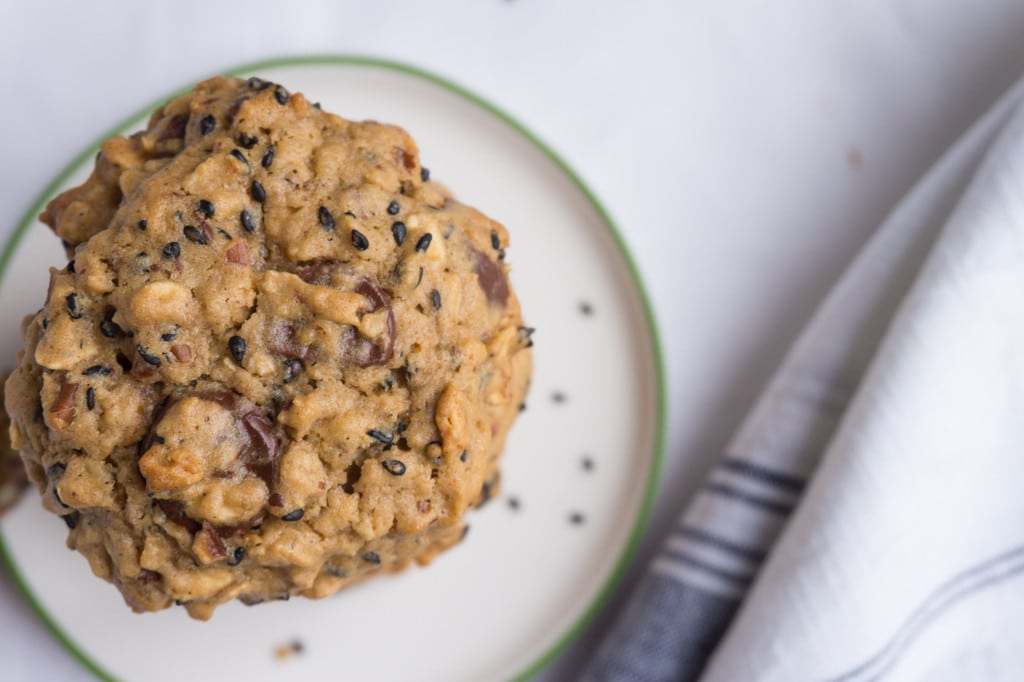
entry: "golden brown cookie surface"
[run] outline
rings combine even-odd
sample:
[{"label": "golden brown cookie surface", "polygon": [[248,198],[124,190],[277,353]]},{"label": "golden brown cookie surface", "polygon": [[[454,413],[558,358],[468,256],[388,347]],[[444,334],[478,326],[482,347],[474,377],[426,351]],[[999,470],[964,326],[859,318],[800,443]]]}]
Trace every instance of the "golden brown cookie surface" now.
[{"label": "golden brown cookie surface", "polygon": [[[0,405],[0,516],[4,513],[20,496],[27,483],[25,469],[19,454],[11,447],[9,436],[10,421],[5,410]],[[2,387],[7,378],[6,374],[0,373],[0,387]]]},{"label": "golden brown cookie surface", "polygon": [[342,120],[271,83],[217,78],[156,111],[144,133],[107,141],[90,180],[53,200],[42,217],[69,244],[70,267],[52,273],[46,305],[25,327],[26,352],[6,391],[16,439],[47,508],[64,517],[71,529],[68,542],[87,557],[95,573],[117,584],[132,608],[149,611],[182,602],[195,617],[208,618],[217,604],[237,598],[250,603],[295,594],[321,597],[369,574],[427,560],[462,537],[462,513],[485,498],[496,479],[498,458],[531,373],[528,336],[503,263],[508,237],[502,225],[455,201],[425,177],[414,142],[398,127]]}]

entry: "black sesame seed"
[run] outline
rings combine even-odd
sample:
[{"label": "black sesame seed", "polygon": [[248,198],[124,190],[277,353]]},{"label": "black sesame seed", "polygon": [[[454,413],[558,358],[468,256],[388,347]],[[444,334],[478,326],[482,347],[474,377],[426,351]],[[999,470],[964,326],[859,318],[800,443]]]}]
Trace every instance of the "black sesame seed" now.
[{"label": "black sesame seed", "polygon": [[161,362],[160,358],[149,353],[146,350],[141,344],[136,346],[137,354],[147,363],[154,366],[159,366]]},{"label": "black sesame seed", "polygon": [[554,403],[561,404],[567,402],[567,396],[563,393],[559,391],[555,391],[551,393],[551,398]]},{"label": "black sesame seed", "polygon": [[290,95],[288,91],[281,85],[276,85],[274,92],[274,96],[278,103],[282,105],[286,105],[290,99]]},{"label": "black sesame seed", "polygon": [[330,231],[334,230],[335,226],[335,220],[330,210],[324,206],[320,206],[318,210],[318,218],[319,224],[327,230]]},{"label": "black sesame seed", "polygon": [[393,436],[377,429],[373,429],[369,431],[366,434],[378,441],[387,445],[391,445],[393,441]]},{"label": "black sesame seed", "polygon": [[297,521],[302,519],[304,515],[304,510],[300,508],[296,509],[281,517],[283,521]]},{"label": "black sesame seed", "polygon": [[569,519],[570,522],[575,525],[581,525],[585,522],[585,518],[583,514],[579,512],[574,512],[570,514]]},{"label": "black sesame seed", "polygon": [[146,230],[148,226],[147,220],[143,219],[137,222],[137,228],[141,231],[146,231]]},{"label": "black sesame seed", "polygon": [[467,462],[468,458],[468,451],[464,449],[460,455],[460,461],[464,463]]},{"label": "black sesame seed", "polygon": [[521,413],[526,411],[527,407],[526,401],[519,404],[519,412]]},{"label": "black sesame seed", "polygon": [[240,219],[242,227],[248,232],[252,233],[255,229],[255,227],[252,216],[247,210],[242,210],[240,215]]},{"label": "black sesame seed", "polygon": [[253,180],[251,188],[251,195],[257,202],[262,203],[266,200],[266,193],[264,188],[260,182]]},{"label": "black sesame seed", "polygon": [[581,465],[584,470],[590,472],[595,468],[595,464],[593,460],[590,456],[585,455],[581,460]]},{"label": "black sesame seed", "polygon": [[496,231],[492,231],[490,236],[491,240],[491,244],[493,249],[498,250],[501,248],[500,240],[498,235]]},{"label": "black sesame seed", "polygon": [[369,246],[368,240],[362,233],[357,230],[353,229],[351,233],[351,241],[353,246],[360,251],[365,251]]},{"label": "black sesame seed", "polygon": [[303,370],[304,366],[301,360],[289,358],[284,361],[284,372],[283,383],[288,384],[295,380]]},{"label": "black sesame seed", "polygon": [[68,262],[68,263],[66,267],[67,272],[73,274],[75,273],[76,264],[74,259],[73,259]]},{"label": "black sesame seed", "polygon": [[416,251],[422,253],[426,251],[429,247],[431,243],[432,239],[432,234],[428,232],[421,236],[417,242],[415,248]]},{"label": "black sesame seed", "polygon": [[239,135],[237,142],[240,146],[248,150],[253,148],[259,141],[257,136],[250,136],[243,133]]},{"label": "black sesame seed", "polygon": [[392,200],[387,207],[387,211],[389,215],[396,215],[400,212],[401,208],[400,203],[396,200]]},{"label": "black sesame seed", "polygon": [[174,340],[178,335],[179,331],[180,330],[176,329],[170,332],[167,332],[161,335],[161,340],[165,342],[169,342]]},{"label": "black sesame seed", "polygon": [[300,654],[304,652],[305,648],[301,641],[296,640],[292,642],[291,647],[292,651],[297,654]]},{"label": "black sesame seed", "polygon": [[96,402],[95,391],[93,387],[88,387],[86,393],[86,403],[87,409],[91,411],[95,408]]},{"label": "black sesame seed", "polygon": [[441,309],[441,297],[440,293],[437,289],[433,289],[430,294],[433,306],[436,311]]},{"label": "black sesame seed", "polygon": [[164,445],[166,443],[166,439],[162,436],[158,434],[154,434],[153,438],[154,442],[155,442],[160,445]]},{"label": "black sesame seed", "polygon": [[509,508],[516,512],[520,508],[521,504],[518,498],[514,497],[509,497],[507,501]]},{"label": "black sesame seed", "polygon": [[89,367],[82,372],[83,376],[92,376],[97,375],[107,376],[111,374],[111,367],[104,365],[94,365]]},{"label": "black sesame seed", "polygon": [[395,241],[398,246],[403,244],[407,234],[407,229],[405,223],[401,221],[397,221],[392,224],[392,233]]},{"label": "black sesame seed", "polygon": [[186,225],[184,228],[184,233],[187,239],[200,245],[205,245],[208,243],[205,236],[195,227],[191,225]]},{"label": "black sesame seed", "polygon": [[240,336],[234,335],[229,340],[229,349],[233,357],[237,363],[241,363],[245,357],[247,346],[245,339]]},{"label": "black sesame seed", "polygon": [[41,323],[41,326],[44,331],[48,329],[49,323],[48,319],[44,317]]},{"label": "black sesame seed", "polygon": [[76,528],[79,518],[79,512],[75,512],[61,517],[65,523],[68,528],[72,530]]},{"label": "black sesame seed", "polygon": [[579,307],[580,312],[585,316],[591,316],[594,311],[592,306],[590,303],[583,301],[585,302],[580,302]]},{"label": "black sesame seed", "polygon": [[244,558],[245,554],[245,547],[237,547],[234,551],[230,557],[227,562],[229,566],[236,566],[241,563]]},{"label": "black sesame seed", "polygon": [[252,89],[260,91],[264,90],[270,87],[272,83],[264,80],[257,77],[252,77],[247,80],[248,86]]},{"label": "black sesame seed", "polygon": [[205,136],[211,133],[216,127],[216,120],[212,115],[208,114],[200,120],[199,128],[202,136]]},{"label": "black sesame seed", "polygon": [[213,217],[215,213],[215,207],[213,203],[205,199],[199,199],[197,206],[199,213],[208,218]]},{"label": "black sesame seed", "polygon": [[175,259],[179,257],[181,252],[181,248],[179,242],[170,242],[163,247],[162,252],[164,258],[171,259]]},{"label": "black sesame seed", "polygon": [[430,177],[430,170],[426,167],[421,167],[420,176],[422,181],[425,182],[429,181]]},{"label": "black sesame seed", "polygon": [[371,551],[364,553],[362,558],[369,563],[376,564],[380,564],[381,560],[378,553]]},{"label": "black sesame seed", "polygon": [[274,159],[275,153],[275,145],[270,145],[267,149],[262,157],[261,162],[261,166],[264,168],[269,168],[272,163]]},{"label": "black sesame seed", "polygon": [[406,471],[406,465],[399,460],[383,460],[382,463],[383,467],[391,474],[397,476],[402,476]]},{"label": "black sesame seed", "polygon": [[418,288],[422,281],[424,273],[424,268],[420,265],[419,270],[418,277],[416,285],[415,284],[414,289]]},{"label": "black sesame seed", "polygon": [[69,315],[73,319],[79,319],[82,317],[83,313],[78,301],[76,293],[67,294],[66,300],[66,305]]},{"label": "black sesame seed", "polygon": [[481,489],[481,497],[480,504],[482,505],[486,503],[491,499],[495,482],[494,480],[484,482],[484,483]]},{"label": "black sesame seed", "polygon": [[99,325],[99,329],[104,336],[108,338],[116,338],[124,335],[123,330],[115,323],[111,320],[114,314],[114,310],[110,310],[105,316]]},{"label": "black sesame seed", "polygon": [[248,168],[249,164],[248,160],[241,151],[237,149],[233,149],[230,153],[231,156],[243,164]]},{"label": "black sesame seed", "polygon": [[227,241],[232,240],[232,235],[223,229],[218,227],[217,233]]}]

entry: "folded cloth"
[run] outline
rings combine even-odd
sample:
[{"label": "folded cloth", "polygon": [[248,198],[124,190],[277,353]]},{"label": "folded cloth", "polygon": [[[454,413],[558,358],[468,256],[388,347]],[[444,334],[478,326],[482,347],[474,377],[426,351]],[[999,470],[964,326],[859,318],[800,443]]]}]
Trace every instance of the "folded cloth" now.
[{"label": "folded cloth", "polygon": [[585,672],[585,681],[734,680],[1024,679],[1024,381],[1024,81],[1013,88],[949,150],[883,224],[820,307],[661,550]]}]

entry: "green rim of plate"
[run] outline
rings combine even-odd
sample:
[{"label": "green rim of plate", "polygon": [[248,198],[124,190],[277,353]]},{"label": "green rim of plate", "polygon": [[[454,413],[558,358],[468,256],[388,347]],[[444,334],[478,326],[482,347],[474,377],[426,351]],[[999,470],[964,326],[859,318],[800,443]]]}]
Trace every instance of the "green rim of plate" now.
[{"label": "green rim of plate", "polygon": [[[518,132],[546,155],[579,189],[607,227],[625,261],[641,302],[651,341],[656,389],[655,437],[650,470],[639,512],[630,535],[614,568],[597,595],[572,626],[538,658],[512,679],[519,681],[526,680],[538,673],[578,638],[608,600],[623,577],[636,549],[651,512],[659,481],[664,456],[667,406],[664,362],[660,337],[652,306],[635,261],[620,231],[605,208],[576,172],[547,144],[522,124],[488,100],[441,76],[405,63],[374,57],[346,55],[310,55],[268,59],[229,69],[220,73],[239,75],[262,69],[307,65],[346,65],[374,67],[410,75],[443,87],[487,111]],[[77,155],[48,185],[21,217],[15,232],[0,251],[0,284],[23,238],[48,200],[66,181],[69,177],[92,158],[103,141],[120,133],[170,99],[186,92],[193,87],[190,83],[138,111],[105,133],[94,143]],[[74,657],[99,679],[112,682],[117,680],[101,668],[61,629],[37,600],[14,561],[0,532],[0,558],[34,612],[57,639]]]}]

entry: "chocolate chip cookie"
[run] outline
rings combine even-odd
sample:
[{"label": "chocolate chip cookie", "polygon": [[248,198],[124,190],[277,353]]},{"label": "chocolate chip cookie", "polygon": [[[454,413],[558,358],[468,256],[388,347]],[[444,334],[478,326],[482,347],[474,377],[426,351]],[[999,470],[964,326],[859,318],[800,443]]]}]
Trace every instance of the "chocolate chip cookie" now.
[{"label": "chocolate chip cookie", "polygon": [[530,334],[508,280],[508,234],[502,225],[454,199],[430,177],[409,134],[393,125],[345,120],[267,80],[213,78],[154,112],[145,131],[104,142],[89,180],[53,199],[40,218],[66,243],[68,266],[52,272],[44,307],[24,327],[25,348],[5,391],[12,437],[46,506],[69,526],[68,544],[86,556],[95,574],[113,583],[136,612],[183,605],[194,618],[208,619],[217,605],[236,598],[248,604],[297,595],[320,598],[373,573],[422,564],[464,537],[464,512],[485,501],[498,481],[498,458],[526,390],[531,370]]}]

